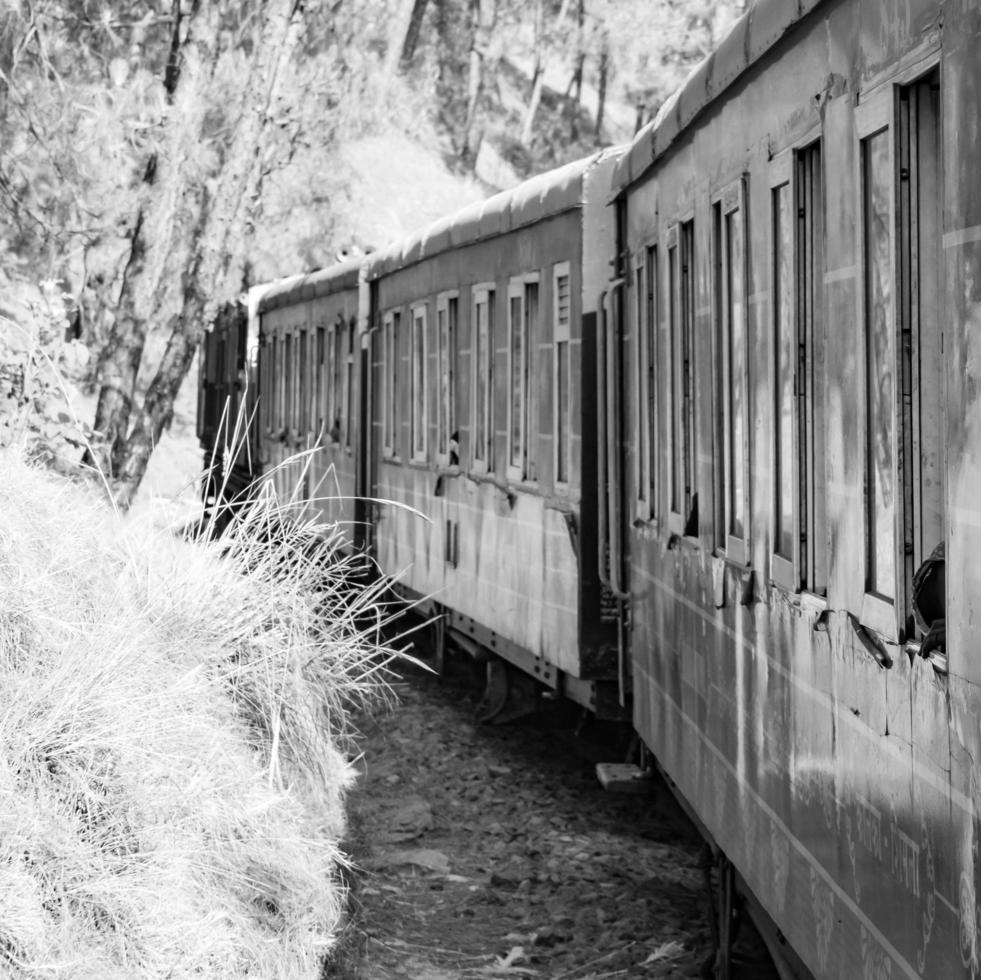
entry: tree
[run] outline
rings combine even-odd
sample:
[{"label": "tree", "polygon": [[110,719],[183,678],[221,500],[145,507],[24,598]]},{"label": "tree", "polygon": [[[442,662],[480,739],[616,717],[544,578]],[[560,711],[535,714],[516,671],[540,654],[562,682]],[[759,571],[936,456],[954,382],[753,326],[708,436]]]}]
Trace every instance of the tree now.
[{"label": "tree", "polygon": [[[330,115],[344,100],[331,91],[350,66],[336,52],[335,12],[339,6],[284,0],[134,0],[124,15],[108,0],[35,0],[9,7],[0,21],[0,202],[11,219],[0,246],[37,277],[61,280],[76,299],[75,321],[98,354],[96,437],[88,461],[100,465],[120,506],[131,502],[151,451],[171,417],[174,397],[213,310],[243,288],[252,232],[268,175],[293,159],[308,119]],[[158,364],[148,363],[148,339],[163,349]],[[377,5],[368,3],[345,22],[377,14]],[[316,137],[328,140],[329,124]],[[302,44],[305,58],[292,57]]]}]

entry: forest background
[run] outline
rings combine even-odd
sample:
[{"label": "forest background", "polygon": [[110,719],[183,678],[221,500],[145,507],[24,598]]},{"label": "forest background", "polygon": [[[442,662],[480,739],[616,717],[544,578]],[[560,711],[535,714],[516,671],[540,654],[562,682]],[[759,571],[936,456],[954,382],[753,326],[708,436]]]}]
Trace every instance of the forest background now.
[{"label": "forest background", "polygon": [[[26,434],[34,453],[63,468],[79,458],[98,465],[119,507],[128,508],[174,412],[175,398],[191,369],[200,340],[220,307],[254,284],[329,265],[342,255],[369,251],[458,206],[608,145],[629,140],[742,13],[744,0],[0,0],[0,444]],[[84,394],[80,414],[66,409],[65,376]]]}]

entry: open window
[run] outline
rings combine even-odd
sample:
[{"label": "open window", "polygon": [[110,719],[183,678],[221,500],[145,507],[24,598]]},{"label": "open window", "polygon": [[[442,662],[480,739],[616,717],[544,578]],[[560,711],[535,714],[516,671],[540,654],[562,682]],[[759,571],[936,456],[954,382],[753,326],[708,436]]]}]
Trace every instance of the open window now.
[{"label": "open window", "polygon": [[353,450],[354,431],[356,419],[355,404],[355,393],[354,356],[357,321],[355,316],[351,316],[346,323],[342,324],[344,340],[343,383],[344,400],[343,405],[343,440],[345,448],[349,454]]},{"label": "open window", "polygon": [[717,548],[732,560],[744,564],[749,561],[749,462],[749,368],[746,301],[747,284],[745,180],[739,179],[726,187],[712,204],[716,390],[716,486],[715,531]]},{"label": "open window", "polygon": [[824,279],[825,275],[824,194],[821,144],[819,140],[782,154],[771,168],[771,204],[772,238],[771,289],[773,304],[774,360],[773,364],[775,437],[774,444],[775,522],[771,576],[778,585],[790,591],[804,591],[823,596],[826,592],[828,559],[826,521],[827,478],[825,464]]},{"label": "open window", "polygon": [[427,455],[427,429],[428,425],[427,398],[427,358],[426,309],[424,305],[413,307],[411,314],[411,335],[410,339],[411,359],[410,390],[411,456],[414,461],[425,462]]},{"label": "open window", "polygon": [[939,71],[934,69],[904,85],[887,85],[860,104],[856,112],[859,127],[860,151],[865,369],[865,507],[866,557],[862,622],[890,639],[916,638],[912,599],[915,572],[943,540],[944,461],[943,450],[942,326],[940,321],[941,241],[940,118]]},{"label": "open window", "polygon": [[382,426],[383,434],[382,445],[384,458],[395,459],[398,453],[398,415],[397,398],[398,392],[399,358],[398,341],[400,328],[401,312],[396,310],[386,313],[383,318],[382,369],[382,409],[383,415]]},{"label": "open window", "polygon": [[696,485],[697,459],[695,392],[694,323],[695,315],[694,220],[688,220],[673,226],[668,231],[669,325],[669,404],[670,408],[669,493],[670,528],[675,533],[692,536],[698,535],[698,502]]},{"label": "open window", "polygon": [[437,328],[436,332],[437,354],[438,388],[436,462],[442,466],[454,466],[458,464],[458,437],[456,416],[456,386],[459,300],[456,292],[440,294],[437,299],[436,308]]},{"label": "open window", "polygon": [[472,461],[472,471],[479,474],[491,472],[493,468],[493,433],[494,291],[493,285],[486,284],[473,287],[473,303],[471,355],[473,360]]},{"label": "open window", "polygon": [[535,433],[533,423],[535,416],[533,405],[534,394],[532,384],[535,343],[538,336],[539,282],[537,274],[511,280],[508,290],[508,352],[509,374],[508,419],[508,462],[507,473],[509,480],[520,482],[531,477],[532,458],[531,447]]},{"label": "open window", "polygon": [[570,355],[571,319],[571,292],[570,263],[557,263],[553,268],[553,415],[554,453],[553,460],[554,483],[558,485],[568,484],[570,477],[571,409],[570,401],[571,363]]}]

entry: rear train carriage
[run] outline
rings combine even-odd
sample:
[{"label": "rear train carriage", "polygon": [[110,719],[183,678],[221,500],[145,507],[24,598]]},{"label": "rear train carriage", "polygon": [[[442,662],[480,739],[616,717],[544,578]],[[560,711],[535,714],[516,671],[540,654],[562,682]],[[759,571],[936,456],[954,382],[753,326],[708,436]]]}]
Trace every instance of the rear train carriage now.
[{"label": "rear train carriage", "polygon": [[[981,681],[981,513],[976,502],[980,468],[981,200],[978,181],[981,9],[972,1],[759,0],[633,145],[615,173],[620,249],[604,347],[623,436],[608,452],[628,477],[623,500],[608,490],[607,511],[618,516],[609,550],[631,598],[635,725],[699,818],[812,973],[820,977],[977,977],[979,970],[977,895]],[[940,543],[947,554],[946,645],[920,659],[924,634],[915,621],[913,576]]]},{"label": "rear train carriage", "polygon": [[255,368],[256,337],[250,327],[251,296],[248,304],[236,301],[223,307],[203,339],[199,367],[196,431],[203,456],[203,476],[202,495],[206,506],[214,515],[219,527],[223,526],[230,514],[224,507],[230,502],[244,500],[258,472],[254,415],[257,403]]},{"label": "rear train carriage", "polygon": [[260,400],[257,420],[259,456],[263,471],[275,486],[281,501],[297,500],[306,516],[336,524],[349,546],[359,546],[362,538],[361,511],[364,505],[357,492],[357,449],[360,437],[360,397],[358,322],[360,259],[354,259],[302,277],[296,277],[265,289],[258,302]]},{"label": "rear train carriage", "polygon": [[606,715],[621,710],[615,600],[597,581],[596,538],[597,505],[594,376],[595,313],[612,249],[612,217],[605,205],[615,153],[607,152],[548,173],[438,222],[417,235],[369,257],[365,270],[373,315],[370,465],[375,496],[375,554],[382,571],[397,578],[406,594],[446,613],[444,624],[472,651],[492,652],[539,681]]}]

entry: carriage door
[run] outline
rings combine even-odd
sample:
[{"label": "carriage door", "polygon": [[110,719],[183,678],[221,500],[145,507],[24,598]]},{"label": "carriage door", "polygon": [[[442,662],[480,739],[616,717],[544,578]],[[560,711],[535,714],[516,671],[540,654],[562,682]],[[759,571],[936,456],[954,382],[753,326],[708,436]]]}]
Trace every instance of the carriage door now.
[{"label": "carriage door", "polygon": [[599,577],[604,589],[603,601],[615,604],[617,625],[618,670],[622,703],[628,686],[625,627],[626,603],[629,598],[628,567],[626,559],[626,508],[624,425],[624,333],[625,279],[619,278],[611,283],[602,298],[597,346],[597,406],[599,553]]}]

